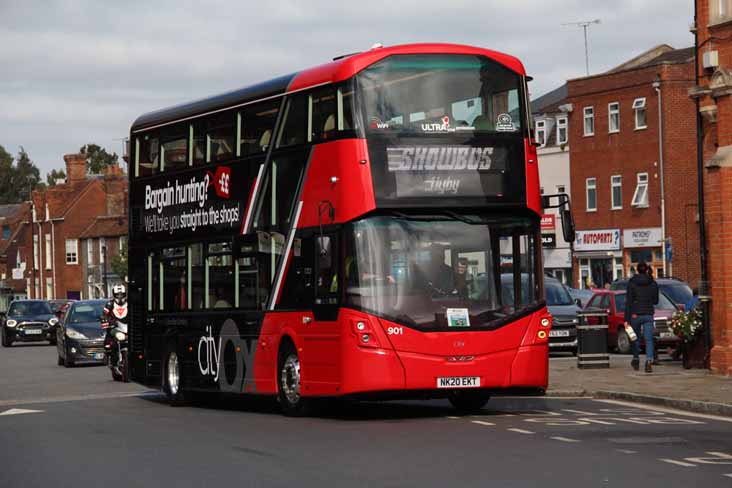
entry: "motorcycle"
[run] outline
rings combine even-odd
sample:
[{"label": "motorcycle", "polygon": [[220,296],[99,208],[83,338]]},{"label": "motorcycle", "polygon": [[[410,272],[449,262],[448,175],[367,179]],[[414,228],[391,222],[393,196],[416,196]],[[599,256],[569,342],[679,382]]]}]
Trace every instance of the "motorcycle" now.
[{"label": "motorcycle", "polygon": [[111,370],[112,377],[116,381],[129,382],[128,343],[127,307],[125,303],[124,309],[116,307],[112,310],[113,321],[106,320],[102,325],[106,330],[105,345],[105,362]]}]

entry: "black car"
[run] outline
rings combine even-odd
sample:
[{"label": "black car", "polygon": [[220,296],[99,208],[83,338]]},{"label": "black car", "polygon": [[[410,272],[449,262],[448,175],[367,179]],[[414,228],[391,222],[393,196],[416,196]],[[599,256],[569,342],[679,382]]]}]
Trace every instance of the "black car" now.
[{"label": "black car", "polygon": [[105,358],[104,347],[105,333],[101,326],[101,318],[106,300],[87,300],[74,302],[68,307],[62,321],[57,326],[57,340],[58,366],[72,367],[79,362],[93,362],[104,363]]},{"label": "black car", "polygon": [[49,341],[54,342],[55,338],[52,333],[57,321],[48,302],[41,300],[16,300],[11,303],[2,325],[2,346],[11,347],[13,342],[26,342]]},{"label": "black car", "polygon": [[[658,278],[656,281],[660,290],[668,296],[674,304],[683,308],[693,296],[693,292],[687,283],[675,278]],[[611,290],[626,290],[629,279],[620,279],[615,281],[611,285]]]}]

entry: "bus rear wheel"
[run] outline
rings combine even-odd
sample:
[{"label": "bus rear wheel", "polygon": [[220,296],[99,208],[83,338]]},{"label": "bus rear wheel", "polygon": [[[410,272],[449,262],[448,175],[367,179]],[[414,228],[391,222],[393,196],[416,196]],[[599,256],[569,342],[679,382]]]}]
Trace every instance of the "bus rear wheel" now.
[{"label": "bus rear wheel", "polygon": [[479,411],[486,405],[490,398],[488,394],[482,392],[470,391],[457,391],[452,393],[448,399],[455,409],[462,413],[474,413]]},{"label": "bus rear wheel", "polygon": [[293,344],[288,341],[282,345],[280,349],[278,365],[278,398],[284,414],[288,416],[300,417],[309,415],[312,410],[312,400],[301,397],[301,370],[299,358]]}]

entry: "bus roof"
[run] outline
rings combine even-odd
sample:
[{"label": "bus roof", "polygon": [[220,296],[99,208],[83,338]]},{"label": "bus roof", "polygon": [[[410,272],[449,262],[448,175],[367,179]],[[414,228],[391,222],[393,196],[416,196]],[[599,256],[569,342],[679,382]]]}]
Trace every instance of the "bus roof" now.
[{"label": "bus roof", "polygon": [[473,54],[488,57],[523,76],[526,74],[522,63],[515,57],[495,51],[470,46],[453,44],[428,43],[403,45],[377,48],[338,59],[332,62],[253,85],[203,99],[147,113],[137,118],[130,129],[134,132],[174,122],[272,97],[329,83],[336,83],[347,79],[369,66],[391,55],[404,54]]}]

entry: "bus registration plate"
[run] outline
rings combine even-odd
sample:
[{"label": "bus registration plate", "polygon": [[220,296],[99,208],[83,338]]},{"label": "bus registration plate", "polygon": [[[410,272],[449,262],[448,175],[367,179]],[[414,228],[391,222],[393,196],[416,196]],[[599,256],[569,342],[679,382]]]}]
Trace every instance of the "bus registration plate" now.
[{"label": "bus registration plate", "polygon": [[437,377],[437,388],[475,388],[480,387],[480,377]]}]

